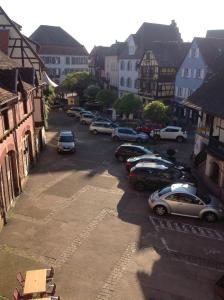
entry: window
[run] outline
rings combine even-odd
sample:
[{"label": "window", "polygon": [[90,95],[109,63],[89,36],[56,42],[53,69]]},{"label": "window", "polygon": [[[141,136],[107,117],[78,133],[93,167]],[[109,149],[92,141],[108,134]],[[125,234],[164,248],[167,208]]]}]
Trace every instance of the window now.
[{"label": "window", "polygon": [[45,64],[60,64],[60,57],[50,56],[43,56],[42,58]]},{"label": "window", "polygon": [[127,68],[128,71],[131,71],[132,69],[132,62],[130,61],[128,61]]},{"label": "window", "polygon": [[127,82],[126,86],[130,88],[132,87],[132,81],[130,77],[128,77],[127,80]]},{"label": "window", "polygon": [[124,86],[124,78],[122,76],[120,79],[120,85],[123,86]]},{"label": "window", "polygon": [[27,114],[28,113],[27,100],[28,99],[23,99],[23,106],[24,114]]},{"label": "window", "polygon": [[50,77],[59,78],[60,76],[60,71],[61,73],[60,68],[48,68],[48,73]]},{"label": "window", "polygon": [[184,71],[184,77],[189,78],[191,77],[191,69],[187,68],[185,68]]},{"label": "window", "polygon": [[192,50],[190,49],[188,54],[189,58],[191,58],[192,52]]},{"label": "window", "polygon": [[124,61],[121,61],[120,65],[120,69],[123,70],[125,69],[125,65]]},{"label": "window", "polygon": [[134,86],[136,90],[137,89],[139,88],[139,80],[137,79],[136,78]]},{"label": "window", "polygon": [[180,88],[182,87],[178,88],[178,96],[181,97],[182,97],[182,88]]},{"label": "window", "polygon": [[201,79],[205,78],[204,77],[204,69],[196,69],[196,78]]},{"label": "window", "polygon": [[9,121],[8,114],[8,110],[4,110],[3,112],[2,110],[3,125],[4,131],[9,130]]},{"label": "window", "polygon": [[137,61],[135,65],[135,70],[138,71],[139,66]]},{"label": "window", "polygon": [[70,65],[70,57],[66,57],[66,64],[69,65]]}]

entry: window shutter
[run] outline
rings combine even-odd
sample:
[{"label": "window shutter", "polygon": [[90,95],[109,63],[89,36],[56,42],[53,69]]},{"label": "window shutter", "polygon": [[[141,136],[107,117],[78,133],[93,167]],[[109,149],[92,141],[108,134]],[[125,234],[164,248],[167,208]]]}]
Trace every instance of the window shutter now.
[{"label": "window shutter", "polygon": [[201,73],[200,76],[201,74],[200,78],[203,79],[204,79],[204,69],[201,69]]}]

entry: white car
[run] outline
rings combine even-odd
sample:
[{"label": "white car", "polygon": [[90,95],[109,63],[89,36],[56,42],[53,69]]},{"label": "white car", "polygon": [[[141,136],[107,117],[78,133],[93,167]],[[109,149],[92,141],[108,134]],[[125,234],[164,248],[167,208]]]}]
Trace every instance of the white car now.
[{"label": "white car", "polygon": [[64,152],[75,152],[76,145],[75,144],[75,139],[74,135],[72,131],[61,131],[59,134],[59,136],[57,146],[57,150],[59,153]]},{"label": "white car", "polygon": [[79,117],[80,111],[81,113],[84,109],[80,107],[72,107],[67,110],[67,115],[70,116]]},{"label": "white car", "polygon": [[82,115],[81,113],[80,119],[80,123],[84,125],[91,124],[93,120],[95,117],[95,115],[88,113],[83,113]]},{"label": "white car", "polygon": [[187,139],[187,135],[186,131],[182,131],[184,130],[180,127],[174,126],[168,126],[162,129],[156,129],[151,131],[150,136],[154,138],[155,139],[170,139],[175,140],[180,143]]},{"label": "white car", "polygon": [[102,133],[106,133],[111,134],[114,128],[118,127],[117,126],[116,124],[110,122],[100,121],[96,121],[91,123],[89,129],[91,133],[95,134]]}]

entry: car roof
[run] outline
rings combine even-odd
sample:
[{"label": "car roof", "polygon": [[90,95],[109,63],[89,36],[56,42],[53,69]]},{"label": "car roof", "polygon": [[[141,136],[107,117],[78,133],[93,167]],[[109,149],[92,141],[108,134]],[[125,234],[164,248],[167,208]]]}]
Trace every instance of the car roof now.
[{"label": "car roof", "polygon": [[155,169],[166,170],[169,168],[166,166],[162,165],[155,162],[141,162],[139,163],[134,167],[139,168],[148,168]]},{"label": "car roof", "polygon": [[133,144],[127,143],[124,144],[120,145],[119,148],[122,147],[135,147],[140,149],[149,150],[147,151],[151,151],[143,146]]},{"label": "car roof", "polygon": [[182,127],[174,126],[166,126],[165,128],[177,129],[182,130]]},{"label": "car roof", "polygon": [[117,127],[117,130],[124,129],[126,129],[131,130],[129,129],[134,130],[133,128],[129,127]]},{"label": "car roof", "polygon": [[94,124],[100,124],[98,125],[105,124],[110,124],[113,122],[101,121],[95,121],[91,124],[93,125]]},{"label": "car roof", "polygon": [[150,153],[152,154],[147,154],[135,157],[133,158],[140,159],[144,159],[151,158],[161,160],[165,161],[164,160],[162,157],[158,156],[157,157],[155,153]]},{"label": "car roof", "polygon": [[171,191],[174,192],[184,193],[188,193],[196,195],[197,190],[196,187],[188,183],[176,183],[169,186],[171,187]]},{"label": "car roof", "polygon": [[73,132],[71,131],[60,131],[60,136],[63,136],[61,135],[66,136],[73,135]]}]

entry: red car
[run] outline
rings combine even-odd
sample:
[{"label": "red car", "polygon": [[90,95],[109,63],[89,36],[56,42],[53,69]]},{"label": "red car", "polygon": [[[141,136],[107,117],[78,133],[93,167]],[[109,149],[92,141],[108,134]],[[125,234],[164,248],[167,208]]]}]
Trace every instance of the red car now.
[{"label": "red car", "polygon": [[155,129],[159,129],[163,127],[162,126],[158,124],[157,125],[153,124],[155,125],[148,125],[144,124],[146,125],[141,125],[135,128],[136,131],[139,132],[143,132],[147,134],[150,134],[151,131]]}]

